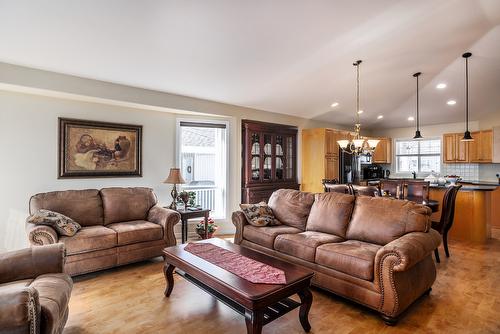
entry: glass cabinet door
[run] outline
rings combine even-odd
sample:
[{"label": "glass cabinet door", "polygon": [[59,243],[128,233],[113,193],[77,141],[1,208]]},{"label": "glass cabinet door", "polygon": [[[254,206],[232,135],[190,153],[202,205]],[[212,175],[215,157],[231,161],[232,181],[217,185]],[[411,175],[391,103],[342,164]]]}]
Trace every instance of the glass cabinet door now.
[{"label": "glass cabinet door", "polygon": [[295,143],[294,145],[293,137],[289,136],[285,137],[285,151],[286,155],[285,174],[285,178],[288,179],[293,179],[294,177],[294,167],[295,163],[294,148]]},{"label": "glass cabinet door", "polygon": [[268,134],[264,134],[264,155],[263,176],[263,180],[272,180],[272,140],[272,136]]},{"label": "glass cabinet door", "polygon": [[260,142],[260,137],[258,133],[253,133],[251,136],[251,180],[256,181],[260,180],[261,169],[260,164],[261,159],[260,158],[261,153]]},{"label": "glass cabinet door", "polygon": [[276,163],[275,168],[275,176],[276,180],[283,180],[284,178],[284,166],[285,156],[283,146],[283,136],[279,135],[277,137],[276,135],[275,152],[275,159]]}]

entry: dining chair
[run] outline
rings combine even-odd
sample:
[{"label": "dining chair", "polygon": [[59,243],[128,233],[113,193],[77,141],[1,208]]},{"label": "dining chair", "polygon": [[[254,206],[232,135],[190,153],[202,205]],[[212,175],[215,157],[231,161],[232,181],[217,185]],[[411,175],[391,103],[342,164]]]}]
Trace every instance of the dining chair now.
[{"label": "dining chair", "polygon": [[[454,186],[450,186],[446,191],[443,198],[441,216],[440,221],[432,221],[432,228],[438,231],[442,236],[443,240],[443,244],[446,256],[449,257],[448,240],[447,235],[453,224],[454,220],[455,203],[458,192],[462,186],[460,185],[456,185]],[[436,262],[440,263],[440,260],[438,248],[434,250]]]},{"label": "dining chair", "polygon": [[429,201],[429,193],[430,183],[429,181],[413,180],[405,180],[403,187],[403,194],[404,199],[408,199],[422,201]]},{"label": "dining chair", "polygon": [[325,192],[334,192],[348,194],[352,194],[352,191],[350,185],[346,184],[335,184],[325,183],[324,186]]},{"label": "dining chair", "polygon": [[380,189],[381,195],[388,194],[387,196],[399,199],[400,197],[401,199],[401,194],[403,187],[403,180],[381,180],[380,183]]},{"label": "dining chair", "polygon": [[365,186],[355,185],[351,185],[352,191],[354,195],[358,196],[358,195],[374,197],[380,196],[380,189],[376,186]]}]

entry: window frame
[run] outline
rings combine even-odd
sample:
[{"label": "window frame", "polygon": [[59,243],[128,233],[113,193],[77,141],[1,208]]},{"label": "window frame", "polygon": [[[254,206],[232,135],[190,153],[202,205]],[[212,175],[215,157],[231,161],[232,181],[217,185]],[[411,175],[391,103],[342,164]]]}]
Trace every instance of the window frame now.
[{"label": "window frame", "polygon": [[[418,144],[418,153],[412,154],[398,154],[398,142],[416,141],[411,138],[398,138],[394,139],[394,160],[396,165],[395,168],[395,173],[400,175],[405,174],[411,174],[413,171],[399,171],[399,157],[417,157],[417,164],[418,166],[415,172],[419,175],[431,173],[430,171],[421,171],[421,157],[439,157],[439,171],[433,171],[439,173],[440,173],[442,169],[442,145],[443,145],[441,137],[430,137],[421,140],[417,140]],[[430,140],[435,140],[439,141],[440,145],[439,149],[439,153],[434,153],[420,154],[420,146],[421,142],[428,141],[432,141]]]},{"label": "window frame", "polygon": [[226,172],[225,182],[224,186],[224,190],[223,217],[217,217],[216,221],[217,220],[225,221],[230,216],[229,207],[229,202],[230,169],[231,167],[229,162],[230,150],[230,145],[229,141],[231,128],[230,127],[230,122],[227,120],[214,119],[206,118],[197,118],[184,117],[180,118],[176,118],[176,131],[175,154],[175,161],[176,167],[180,168],[181,164],[181,122],[197,123],[204,124],[223,124],[225,127],[225,150]]}]

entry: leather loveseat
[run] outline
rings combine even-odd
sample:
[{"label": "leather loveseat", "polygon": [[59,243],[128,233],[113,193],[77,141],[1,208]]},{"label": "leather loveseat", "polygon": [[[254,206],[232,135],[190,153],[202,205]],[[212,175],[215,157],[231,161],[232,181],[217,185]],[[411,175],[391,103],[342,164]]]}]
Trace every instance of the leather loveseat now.
[{"label": "leather loveseat", "polygon": [[236,228],[235,243],[315,270],[312,284],[378,311],[387,324],[394,324],[402,312],[418,298],[429,291],[436,277],[436,269],[431,255],[440,243],[440,235],[430,228],[430,208],[411,202],[380,197],[356,196],[331,192],[318,194],[307,193],[288,189],[281,189],[273,193],[268,204],[282,225],[259,227],[248,224],[242,211],[233,212],[232,220]]},{"label": "leather loveseat", "polygon": [[30,215],[40,209],[46,209],[64,214],[79,223],[82,227],[73,237],[61,236],[51,227],[26,223],[26,227],[30,243],[35,246],[58,243],[64,243],[66,250],[66,261],[64,271],[73,276],[156,257],[163,255],[162,251],[165,247],[175,245],[174,225],[179,222],[180,216],[176,211],[163,208],[157,205],[157,199],[151,188],[112,188],[59,191],[36,194],[30,198]]},{"label": "leather loveseat", "polygon": [[40,333],[47,334],[61,334],[68,318],[68,305],[73,285],[72,279],[68,275],[63,273],[64,253],[64,248],[62,244],[56,244],[13,251],[0,254],[0,334],[19,334],[23,333],[36,334]]}]

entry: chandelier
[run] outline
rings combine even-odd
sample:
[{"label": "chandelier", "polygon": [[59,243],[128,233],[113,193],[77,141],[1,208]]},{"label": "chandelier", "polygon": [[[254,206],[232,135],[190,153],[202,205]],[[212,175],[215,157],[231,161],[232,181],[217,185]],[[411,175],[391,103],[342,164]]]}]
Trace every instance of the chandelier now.
[{"label": "chandelier", "polygon": [[379,140],[375,139],[368,139],[362,138],[360,134],[361,126],[360,122],[359,93],[359,67],[362,61],[357,59],[353,64],[356,68],[356,122],[354,125],[354,130],[355,134],[352,140],[348,140],[346,139],[337,141],[342,151],[356,156],[363,155],[369,156],[373,155],[374,150],[379,142]]}]

